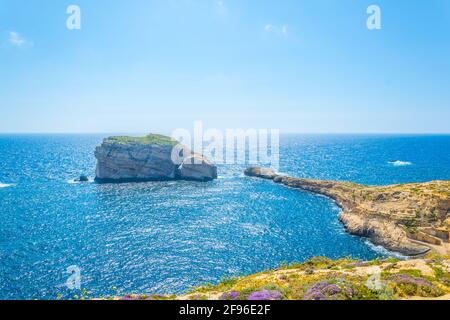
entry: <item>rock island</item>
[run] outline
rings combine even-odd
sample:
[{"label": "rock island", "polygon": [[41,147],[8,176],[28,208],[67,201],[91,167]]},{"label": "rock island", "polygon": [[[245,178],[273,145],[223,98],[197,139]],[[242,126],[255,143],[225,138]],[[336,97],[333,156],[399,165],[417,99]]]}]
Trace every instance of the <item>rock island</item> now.
[{"label": "rock island", "polygon": [[[95,152],[95,156],[97,160],[96,173],[96,181],[101,183],[122,182],[134,182],[176,180],[212,181],[211,180],[217,179],[217,167],[208,159],[202,155],[194,153],[187,148],[181,145],[178,141],[162,135],[152,134],[142,137],[117,136],[106,138],[101,145],[96,148]],[[174,153],[175,152],[177,161],[174,161]]]}]

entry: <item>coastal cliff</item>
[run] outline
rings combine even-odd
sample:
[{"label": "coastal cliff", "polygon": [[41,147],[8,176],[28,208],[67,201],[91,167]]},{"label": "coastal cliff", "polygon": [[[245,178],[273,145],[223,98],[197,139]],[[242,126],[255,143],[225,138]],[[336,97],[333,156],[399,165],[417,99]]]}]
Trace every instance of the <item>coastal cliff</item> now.
[{"label": "coastal cliff", "polygon": [[[96,181],[101,183],[118,182],[136,182],[149,181],[182,180],[208,181],[217,179],[217,168],[210,160],[203,156],[194,153],[179,144],[179,142],[168,137],[160,135],[151,134],[144,137],[129,137],[125,136],[111,137],[104,139],[103,143],[95,149],[95,156],[97,160],[96,173]],[[173,153],[176,152],[177,161],[173,161]]]},{"label": "coastal cliff", "polygon": [[280,175],[269,169],[253,167],[244,171],[247,176],[271,180],[289,187],[324,195],[336,201],[343,211],[339,218],[349,233],[360,236],[369,238],[372,243],[383,246],[389,250],[398,252],[408,256],[422,255],[432,250],[442,254],[450,254],[450,248],[449,240],[450,234],[450,181],[435,181],[427,183],[414,183],[401,185],[381,186],[369,186],[348,182],[315,180],[294,178]]},{"label": "coastal cliff", "polygon": [[428,254],[426,258],[402,261],[394,258],[370,261],[359,261],[348,258],[333,260],[323,257],[315,257],[303,263],[295,263],[282,266],[276,269],[238,278],[228,278],[216,285],[208,285],[196,288],[190,292],[180,296],[171,295],[132,294],[124,296],[108,297],[104,299],[121,300],[256,300],[262,301],[267,300],[450,300],[450,256],[443,256]]}]

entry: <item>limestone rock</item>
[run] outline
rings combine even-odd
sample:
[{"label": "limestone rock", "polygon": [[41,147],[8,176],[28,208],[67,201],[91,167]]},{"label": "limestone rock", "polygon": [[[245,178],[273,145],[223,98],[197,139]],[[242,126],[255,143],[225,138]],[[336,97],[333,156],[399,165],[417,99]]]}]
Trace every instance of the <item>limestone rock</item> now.
[{"label": "limestone rock", "polygon": [[271,169],[256,167],[251,167],[247,169],[244,171],[245,175],[252,177],[257,177],[265,179],[271,180],[275,179],[278,175]]},{"label": "limestone rock", "polygon": [[[187,158],[191,158],[193,154],[185,147],[181,148],[178,142],[168,137],[164,136],[152,134],[144,137],[112,137],[105,139],[101,145],[96,148],[95,155],[97,159],[96,174],[96,182],[127,182],[158,181],[184,179],[205,181],[212,180],[217,178],[217,167],[202,155],[196,155],[204,160],[200,165],[195,164],[191,166],[183,165]],[[175,161],[173,155],[175,152],[179,153]]]},{"label": "limestone rock", "polygon": [[207,181],[217,179],[217,167],[210,161],[206,158],[200,155],[193,155],[185,158],[179,168],[179,177],[184,180]]}]

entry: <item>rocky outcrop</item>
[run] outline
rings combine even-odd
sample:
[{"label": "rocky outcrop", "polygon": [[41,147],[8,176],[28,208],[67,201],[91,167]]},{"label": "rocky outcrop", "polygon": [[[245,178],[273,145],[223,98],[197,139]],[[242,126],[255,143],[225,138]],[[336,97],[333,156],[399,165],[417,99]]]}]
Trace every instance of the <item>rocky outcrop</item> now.
[{"label": "rocky outcrop", "polygon": [[180,179],[202,181],[209,181],[217,178],[217,168],[212,162],[201,155],[194,154],[185,147],[182,146],[176,141],[164,136],[152,134],[144,137],[112,137],[105,139],[101,145],[96,148],[95,155],[97,159],[96,176],[96,181],[101,183],[108,182],[131,182],[154,181],[175,180]]},{"label": "rocky outcrop", "polygon": [[244,173],[248,176],[252,176],[270,180],[275,180],[276,177],[278,182],[279,182],[282,177],[277,175],[273,170],[265,168],[256,167],[252,167],[247,169],[246,169]]},{"label": "rocky outcrop", "polygon": [[85,175],[81,175],[78,180],[75,181],[82,182],[89,182],[89,177]]},{"label": "rocky outcrop", "polygon": [[209,180],[217,178],[217,168],[214,164],[204,157],[200,155],[191,155],[193,156],[186,157],[178,169],[180,179],[189,180],[202,181]]},{"label": "rocky outcrop", "polygon": [[[334,199],[343,210],[340,216],[340,220],[345,226],[349,233],[369,238],[374,244],[381,245],[390,250],[411,256],[423,254],[433,249],[441,253],[450,253],[450,246],[448,236],[450,228],[446,221],[450,216],[450,181],[437,181],[426,183],[417,183],[401,185],[383,186],[367,186],[349,182],[329,181],[293,178],[279,175],[269,169],[259,168],[249,168],[244,173],[249,176],[272,180],[290,187],[324,195]],[[438,237],[443,241],[436,241]]]}]

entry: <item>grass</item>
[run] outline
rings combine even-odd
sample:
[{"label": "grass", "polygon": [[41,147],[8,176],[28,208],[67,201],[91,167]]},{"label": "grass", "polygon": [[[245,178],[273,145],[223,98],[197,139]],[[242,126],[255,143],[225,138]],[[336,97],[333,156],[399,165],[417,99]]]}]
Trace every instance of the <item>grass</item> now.
[{"label": "grass", "polygon": [[168,146],[175,146],[179,142],[171,138],[163,135],[154,134],[150,134],[142,137],[118,136],[110,137],[104,140],[104,143],[109,144],[118,144],[122,145],[131,144],[147,145]]}]

